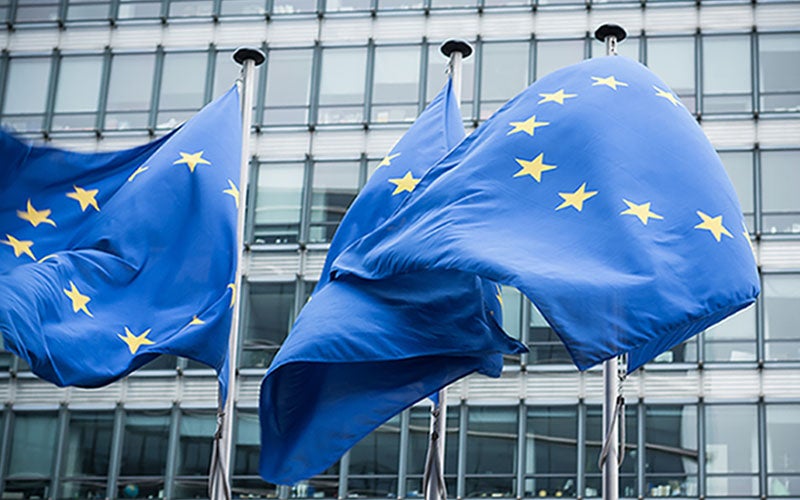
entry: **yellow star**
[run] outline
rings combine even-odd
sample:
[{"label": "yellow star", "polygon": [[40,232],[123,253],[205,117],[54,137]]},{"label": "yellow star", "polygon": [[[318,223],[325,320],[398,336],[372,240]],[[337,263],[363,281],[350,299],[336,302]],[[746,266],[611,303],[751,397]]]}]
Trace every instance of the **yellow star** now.
[{"label": "yellow star", "polygon": [[650,211],[651,202],[638,205],[623,198],[623,202],[629,207],[620,213],[620,215],[633,215],[639,218],[644,225],[647,225],[649,218],[658,219],[663,219],[663,217]]},{"label": "yellow star", "polygon": [[535,114],[528,119],[524,121],[520,122],[510,122],[510,126],[515,127],[506,134],[511,135],[518,132],[524,132],[528,134],[533,137],[536,129],[538,127],[546,126],[550,124],[549,122],[537,122]]},{"label": "yellow star", "polygon": [[229,307],[232,308],[234,307],[236,300],[236,285],[233,283],[227,285],[227,288],[231,290],[231,298]]},{"label": "yellow star", "polygon": [[138,175],[150,169],[146,166],[140,166],[129,176],[127,180],[128,182],[132,182]]},{"label": "yellow star", "polygon": [[77,186],[73,186],[76,191],[66,194],[67,197],[77,200],[80,204],[82,211],[85,211],[90,204],[96,211],[100,210],[95,198],[99,191],[98,189],[86,190]]},{"label": "yellow star", "polygon": [[562,105],[564,104],[564,100],[568,98],[572,98],[577,96],[577,94],[565,94],[564,89],[561,89],[554,93],[540,93],[539,95],[544,98],[537,102],[537,104],[540,104],[548,102],[555,102]]},{"label": "yellow star", "polygon": [[28,240],[19,240],[8,234],[6,234],[7,239],[0,242],[7,245],[12,247],[17,258],[23,253],[29,256],[35,261],[36,259],[30,248],[33,244],[33,242]]},{"label": "yellow star", "polygon": [[42,223],[46,223],[55,227],[56,223],[47,217],[51,214],[51,209],[46,209],[39,211],[32,206],[30,198],[27,201],[27,211],[25,212],[17,210],[18,217],[31,223],[35,227]]},{"label": "yellow star", "polygon": [[718,243],[720,241],[723,234],[729,237],[733,238],[730,232],[726,229],[722,223],[722,216],[711,217],[699,210],[695,213],[704,221],[693,227],[696,229],[704,229],[710,231]]},{"label": "yellow star", "polygon": [[680,102],[672,93],[665,91],[654,85],[653,84],[653,88],[657,91],[656,96],[664,98],[670,101],[674,106],[679,106]]},{"label": "yellow star", "polygon": [[585,192],[586,185],[585,181],[580,187],[580,188],[573,193],[558,193],[565,201],[554,210],[560,210],[571,206],[577,210],[582,211],[584,201],[585,201],[599,193],[596,191]]},{"label": "yellow star", "polygon": [[503,305],[503,300],[501,287],[498,285],[496,285],[496,294],[495,296],[498,302],[502,307]]},{"label": "yellow star", "polygon": [[88,296],[81,294],[72,281],[69,281],[71,290],[63,289],[64,293],[69,297],[72,303],[73,312],[77,313],[78,311],[82,311],[90,317],[93,317],[92,313],[90,313],[86,306],[89,301],[92,301]]},{"label": "yellow star", "polygon": [[412,192],[420,181],[422,179],[415,179],[410,171],[408,171],[403,178],[391,179],[387,180],[391,183],[396,185],[396,187],[392,194],[393,196],[405,191]]},{"label": "yellow star", "polygon": [[180,152],[181,158],[180,160],[176,160],[173,164],[175,165],[180,164],[186,164],[189,168],[192,173],[194,172],[195,168],[198,164],[204,164],[209,165],[212,163],[202,158],[203,151],[199,151],[199,152],[191,154]]},{"label": "yellow star", "polygon": [[155,343],[145,337],[151,332],[151,329],[148,329],[139,336],[134,335],[126,325],[125,330],[125,336],[118,334],[118,337],[124,341],[127,345],[132,355],[135,354],[142,345],[151,345]]},{"label": "yellow star", "polygon": [[232,180],[228,179],[228,183],[230,187],[229,189],[223,190],[223,193],[227,194],[233,197],[237,208],[239,207],[240,192]]},{"label": "yellow star", "polygon": [[194,326],[201,325],[205,324],[205,321],[201,320],[195,315],[192,320],[189,324],[189,326]]},{"label": "yellow star", "polygon": [[596,82],[591,85],[596,86],[601,85],[605,85],[613,89],[613,90],[617,90],[617,86],[627,87],[629,85],[623,82],[617,81],[614,76],[610,76],[605,78],[597,77],[590,77]]},{"label": "yellow star", "polygon": [[401,155],[401,153],[394,153],[396,154],[392,154],[385,156],[377,166],[376,168],[378,168],[391,165],[391,160]]},{"label": "yellow star", "polygon": [[515,161],[522,167],[521,170],[515,173],[513,177],[519,177],[529,175],[538,182],[541,182],[541,174],[546,171],[553,170],[558,166],[545,164],[543,162],[543,153],[541,153],[531,161],[516,158]]}]

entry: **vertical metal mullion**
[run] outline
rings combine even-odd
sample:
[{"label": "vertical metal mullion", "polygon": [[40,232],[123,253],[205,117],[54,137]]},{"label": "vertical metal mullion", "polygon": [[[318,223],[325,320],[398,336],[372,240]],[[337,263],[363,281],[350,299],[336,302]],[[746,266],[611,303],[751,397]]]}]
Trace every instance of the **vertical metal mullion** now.
[{"label": "vertical metal mullion", "polygon": [[177,473],[179,446],[180,420],[180,408],[178,404],[174,403],[172,408],[170,424],[170,431],[168,445],[168,453],[166,465],[165,484],[164,493],[166,498],[174,498],[175,486],[175,478]]},{"label": "vertical metal mullion", "polygon": [[585,492],[586,484],[586,432],[587,408],[584,399],[580,397],[577,407],[577,442],[576,459],[577,463],[576,478],[576,488],[578,497],[583,497]]},{"label": "vertical metal mullion", "polygon": [[645,494],[645,477],[646,459],[645,455],[646,451],[645,422],[645,407],[643,398],[639,398],[637,408],[637,447],[638,451],[637,456],[637,486],[638,498],[643,498]]},{"label": "vertical metal mullion", "polygon": [[108,21],[111,26],[115,26],[118,16],[120,4],[120,0],[110,0],[109,5],[109,17]]},{"label": "vertical metal mullion", "polygon": [[758,119],[761,109],[760,104],[761,100],[759,96],[760,92],[759,71],[759,43],[755,25],[753,27],[750,36],[750,43],[751,83],[751,103],[754,117]]},{"label": "vertical metal mullion", "polygon": [[301,275],[298,273],[295,278],[294,297],[294,306],[291,314],[290,315],[290,323],[287,327],[287,329],[291,329],[291,326],[294,322],[305,303],[304,299],[305,291],[303,280]]},{"label": "vertical metal mullion", "polygon": [[67,16],[67,12],[69,0],[59,0],[58,13],[57,22],[60,29],[64,29]]},{"label": "vertical metal mullion", "polygon": [[[532,306],[530,301],[521,293],[519,293],[519,299],[521,302],[521,320],[522,324],[520,326],[520,342],[527,346],[530,340],[530,316],[531,312],[530,309]],[[529,360],[529,352],[520,353],[520,363],[522,367],[526,367]]]},{"label": "vertical metal mullion", "polygon": [[521,398],[518,407],[518,428],[517,451],[516,490],[516,498],[519,500],[525,496],[525,473],[527,464],[525,462],[525,454],[527,438],[527,416],[525,400]]},{"label": "vertical metal mullion", "polygon": [[697,406],[697,419],[698,467],[698,479],[697,477],[699,498],[706,498],[706,454],[705,445],[706,441],[705,437],[706,431],[706,406],[702,397],[700,397]]},{"label": "vertical metal mullion", "polygon": [[270,59],[270,51],[266,41],[262,43],[261,50],[266,56],[265,63],[260,66],[259,71],[259,78],[257,84],[256,92],[254,101],[255,109],[253,116],[254,127],[256,131],[260,131],[261,126],[264,122],[264,110],[265,106],[267,77],[268,75]]},{"label": "vertical metal mullion", "polygon": [[366,184],[368,180],[369,174],[369,164],[367,156],[365,152],[361,152],[359,159],[359,176],[358,181],[359,193]]},{"label": "vertical metal mullion", "polygon": [[344,499],[348,497],[348,491],[349,487],[348,483],[349,475],[350,451],[347,451],[342,457],[340,461],[339,476],[338,500]]},{"label": "vertical metal mullion", "polygon": [[6,478],[10,452],[10,445],[12,434],[12,428],[14,416],[11,404],[7,403],[4,407],[4,413],[5,417],[3,423],[2,429],[0,429],[0,437],[2,437],[0,451],[0,493],[5,491],[5,478]]},{"label": "vertical metal mullion", "polygon": [[299,240],[301,245],[307,243],[309,239],[310,229],[311,206],[313,202],[313,192],[312,194],[313,179],[314,161],[310,153],[307,153],[304,163],[304,179],[301,197],[301,212],[300,217]]},{"label": "vertical metal mullion", "polygon": [[108,98],[108,94],[110,82],[111,68],[113,57],[110,46],[107,46],[104,51],[103,56],[103,65],[101,77],[101,81],[95,124],[95,134],[99,137],[105,125],[105,116]]},{"label": "vertical metal mullion", "polygon": [[[9,6],[9,11],[6,25],[8,30],[10,31],[14,29],[14,21],[16,21],[16,12],[17,14],[19,0],[11,0]],[[0,492],[5,491],[2,489],[0,489]]]},{"label": "vertical metal mullion", "polygon": [[51,473],[51,491],[54,498],[61,498],[60,492],[61,484],[62,465],[64,461],[63,456],[66,446],[65,446],[68,429],[68,425],[69,413],[66,404],[62,403],[59,409],[58,418],[58,427],[55,458]]},{"label": "vertical metal mullion", "polygon": [[758,443],[759,463],[759,498],[767,498],[768,490],[767,463],[767,451],[766,447],[767,443],[766,410],[766,406],[763,394],[759,399],[757,406]]},{"label": "vertical metal mullion", "polygon": [[122,405],[118,404],[115,411],[113,430],[108,473],[107,491],[106,498],[116,498],[117,494],[117,484],[120,470],[121,458],[124,434],[125,416],[125,411]]},{"label": "vertical metal mullion", "polygon": [[216,49],[215,45],[212,41],[208,46],[207,61],[206,77],[203,101],[204,105],[210,102],[213,97],[214,77],[216,69]]},{"label": "vertical metal mullion", "polygon": [[245,187],[241,193],[243,196],[240,202],[245,204],[245,230],[244,242],[253,242],[255,237],[255,229],[256,197],[258,185],[258,179],[260,170],[258,161],[255,155],[250,158],[250,180],[249,185]]},{"label": "vertical metal mullion", "polygon": [[54,47],[51,57],[50,76],[48,84],[48,91],[44,113],[44,120],[42,129],[46,138],[48,137],[52,127],[56,89],[57,87],[60,63],[62,57],[59,49]]},{"label": "vertical metal mullion", "polygon": [[472,119],[474,123],[477,123],[480,118],[480,111],[482,107],[482,78],[483,56],[483,47],[484,43],[479,34],[476,38],[474,56],[474,81],[473,94]]},{"label": "vertical metal mullion", "polygon": [[[759,370],[763,369],[766,357],[766,350],[765,325],[766,321],[764,307],[765,309],[765,303],[762,295],[757,302],[756,307],[756,344],[757,361]],[[765,275],[761,272],[759,273],[761,289],[764,290]]]},{"label": "vertical metal mullion", "polygon": [[702,117],[704,108],[703,73],[703,52],[702,48],[703,42],[703,38],[699,27],[694,36],[695,40],[695,93],[696,113],[698,117]]},{"label": "vertical metal mullion", "polygon": [[[237,348],[237,358],[239,367],[243,367],[244,353],[244,344],[247,339],[247,332],[249,331],[250,323],[250,316],[249,312],[250,306],[249,296],[250,298],[252,284],[246,279],[242,279],[242,286],[243,289],[239,291],[241,299],[238,301],[240,309],[240,319],[238,327],[241,334],[239,335]],[[231,397],[236,397],[236,395],[232,393]]]},{"label": "vertical metal mullion", "polygon": [[309,128],[312,132],[319,121],[319,98],[321,83],[322,49],[320,42],[317,40],[314,45],[312,60],[312,69],[310,90],[309,103],[309,111],[308,116]]},{"label": "vertical metal mullion", "polygon": [[0,116],[2,116],[2,111],[4,107],[6,82],[8,73],[10,59],[8,50],[4,48],[0,53],[0,75],[3,75],[0,78]]},{"label": "vertical metal mullion", "polygon": [[366,76],[364,84],[364,97],[363,122],[365,129],[371,121],[372,100],[373,92],[375,61],[375,55],[376,49],[374,39],[370,37],[368,41],[366,53]]},{"label": "vertical metal mullion", "polygon": [[409,431],[410,419],[410,413],[411,409],[409,407],[400,414],[400,440],[398,472],[398,488],[397,499],[405,498],[407,486],[408,464]]},{"label": "vertical metal mullion", "polygon": [[465,481],[466,469],[467,447],[467,441],[468,409],[465,401],[462,401],[459,410],[458,454],[456,498],[462,500],[465,496]]},{"label": "vertical metal mullion", "polygon": [[529,42],[528,70],[528,85],[532,84],[536,78],[535,70],[536,66],[536,43],[535,34],[532,32]]},{"label": "vertical metal mullion", "polygon": [[163,66],[165,58],[164,46],[159,45],[156,50],[155,66],[154,71],[154,75],[151,92],[151,100],[150,111],[148,121],[148,130],[152,136],[155,134],[156,125],[160,96],[160,89],[163,72]]},{"label": "vertical metal mullion", "polygon": [[418,86],[418,115],[422,113],[425,107],[427,96],[427,87],[429,56],[429,51],[427,37],[423,37],[420,47],[420,62]]},{"label": "vertical metal mullion", "polygon": [[761,151],[760,145],[756,143],[751,154],[751,160],[753,181],[754,209],[754,229],[757,240],[763,232],[763,227],[762,218],[763,214],[762,203],[762,198]]}]

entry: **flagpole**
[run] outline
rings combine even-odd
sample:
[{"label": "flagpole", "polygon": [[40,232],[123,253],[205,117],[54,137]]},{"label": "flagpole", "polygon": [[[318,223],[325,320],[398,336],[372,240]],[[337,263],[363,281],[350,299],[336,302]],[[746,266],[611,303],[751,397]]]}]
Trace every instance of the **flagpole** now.
[{"label": "flagpole", "polygon": [[[619,468],[620,462],[618,417],[617,412],[621,409],[616,406],[621,402],[619,395],[620,376],[618,359],[615,357],[603,363],[603,373],[604,398],[603,407],[603,427],[605,440],[601,454],[600,462],[602,467],[602,500],[618,500],[619,490]],[[627,34],[623,28],[614,24],[603,24],[595,32],[596,39],[604,42],[607,56],[617,55],[617,43],[623,40]]]},{"label": "flagpole", "polygon": [[[447,388],[442,388],[437,394],[437,401],[432,410],[428,452],[423,480],[423,488],[426,500],[446,500],[447,494],[444,479],[444,464],[446,429],[447,413]],[[466,41],[457,39],[449,39],[441,45],[440,52],[449,58],[448,71],[452,84],[452,93],[460,110],[461,104],[462,67],[463,59],[469,57],[473,51],[472,47]]]},{"label": "flagpole", "polygon": [[242,112],[242,134],[237,225],[237,239],[236,250],[237,260],[231,328],[229,338],[229,357],[227,398],[218,405],[223,409],[218,414],[218,428],[215,438],[214,455],[212,459],[209,482],[209,492],[212,500],[229,500],[231,496],[230,472],[233,447],[233,417],[237,386],[238,344],[240,316],[240,301],[243,288],[244,231],[246,196],[248,191],[250,148],[250,132],[252,121],[252,112],[255,83],[255,67],[265,62],[265,54],[256,48],[240,47],[233,54],[233,60],[242,66],[240,82],[240,89]]}]

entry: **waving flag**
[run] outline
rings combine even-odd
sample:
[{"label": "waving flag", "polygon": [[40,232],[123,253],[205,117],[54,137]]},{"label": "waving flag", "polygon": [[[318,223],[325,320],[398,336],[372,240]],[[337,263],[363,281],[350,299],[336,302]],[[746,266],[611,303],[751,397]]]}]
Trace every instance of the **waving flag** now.
[{"label": "waving flag", "polygon": [[423,177],[405,204],[375,231],[347,249],[332,265],[335,274],[373,280],[421,270],[435,269],[468,271],[518,288],[533,301],[562,340],[578,368],[585,369],[613,356],[629,352],[629,371],[755,301],[759,291],[758,275],[738,200],[717,155],[693,117],[658,77],[634,61],[618,56],[594,59],[562,69],[540,80],[513,99]]},{"label": "waving flag", "polygon": [[109,153],[84,154],[26,145],[6,133],[0,134],[0,191],[0,327],[6,348],[28,362],[35,374],[55,384],[94,387],[108,384],[163,354],[182,356],[207,364],[217,370],[224,390],[236,259],[235,227],[239,200],[238,179],[240,161],[241,127],[238,91],[235,87],[181,127],[164,137],[135,149]]},{"label": "waving flag", "polygon": [[452,148],[465,134],[449,82],[392,150],[385,157],[344,218],[332,242],[324,272],[310,302],[305,306],[262,382],[260,397],[261,440],[260,475],[272,483],[290,484],[323,471],[364,436],[397,413],[472,371],[499,377],[502,367],[502,353],[516,353],[526,349],[518,342],[508,337],[499,326],[501,310],[498,286],[472,274],[455,271],[421,272],[372,282],[354,277],[329,282],[327,270],[340,251],[381,223],[412,194],[425,171]]}]

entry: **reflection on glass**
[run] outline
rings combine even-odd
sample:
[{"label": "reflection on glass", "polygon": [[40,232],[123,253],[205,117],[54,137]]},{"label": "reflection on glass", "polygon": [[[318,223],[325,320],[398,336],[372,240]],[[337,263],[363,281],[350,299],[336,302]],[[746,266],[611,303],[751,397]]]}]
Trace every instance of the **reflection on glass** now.
[{"label": "reflection on glass", "polygon": [[[585,468],[587,475],[585,497],[596,497],[602,495],[602,472],[598,467],[598,461],[602,449],[603,439],[602,407],[592,406],[587,408],[586,427],[586,440]],[[637,414],[636,407],[628,405],[625,409],[625,452],[619,474],[619,497],[637,497],[637,479],[636,481],[638,455],[637,434]],[[623,435],[619,434],[619,440],[623,439]]]},{"label": "reflection on glass", "polygon": [[331,241],[339,223],[358,192],[359,175],[360,165],[356,162],[317,162],[314,166],[312,189],[312,198],[309,237],[309,242],[316,243]]},{"label": "reflection on glass", "polygon": [[[366,46],[357,48],[344,48],[324,49],[322,56],[322,64],[319,97],[320,108],[318,122],[324,124],[361,122],[363,118],[363,109],[366,69]],[[348,74],[347,78],[341,77]]]},{"label": "reflection on glass", "polygon": [[761,162],[762,206],[762,232],[766,234],[785,233],[800,234],[800,199],[797,195],[796,186],[800,185],[800,169],[797,164],[800,159],[800,149],[791,151],[762,151],[760,155]]},{"label": "reflection on glass", "polygon": [[70,416],[62,475],[65,477],[98,476],[102,477],[107,475],[110,460],[111,442],[115,415],[111,412],[97,413],[72,412]]},{"label": "reflection on glass", "polygon": [[404,47],[375,47],[375,64],[373,80],[373,94],[372,121],[379,123],[413,121],[416,117],[418,109],[419,91],[420,47],[416,46]]},{"label": "reflection on glass", "polygon": [[705,360],[710,362],[721,361],[733,362],[740,361],[756,361],[756,355],[756,313],[755,306],[751,306],[724,320],[706,331],[704,339]]},{"label": "reflection on glass", "polygon": [[371,4],[371,0],[326,0],[325,7],[327,12],[343,12],[364,11],[369,10]]},{"label": "reflection on glass", "polygon": [[80,21],[107,20],[110,16],[110,2],[103,0],[98,0],[90,1],[73,2],[69,2],[67,6],[67,21]]},{"label": "reflection on glass", "polygon": [[748,228],[749,233],[754,231],[754,192],[753,169],[753,153],[750,151],[739,151],[735,152],[718,152],[727,173],[733,184],[742,208]]},{"label": "reflection on glass", "polygon": [[59,68],[54,110],[53,125],[53,130],[84,129],[90,129],[94,127],[98,103],[102,69],[102,56],[85,56],[83,57],[65,57],[61,59]]},{"label": "reflection on glass", "polygon": [[468,415],[466,453],[466,497],[503,496],[514,496],[514,477],[517,455],[518,409],[514,407],[471,407]]},{"label": "reflection on glass", "polygon": [[118,10],[117,18],[121,20],[132,19],[156,19],[160,17],[161,11],[161,0],[120,0],[120,4]]},{"label": "reflection on glass", "polygon": [[220,13],[223,17],[246,16],[263,16],[267,13],[266,0],[222,0],[221,3]]},{"label": "reflection on glass", "polygon": [[363,439],[350,450],[350,476],[348,484],[348,496],[364,496],[374,498],[397,497],[397,477],[399,464],[398,460],[400,444],[400,416],[395,416]]},{"label": "reflection on glass", "polygon": [[211,411],[199,411],[183,410],[180,419],[178,461],[177,475],[204,476],[208,474],[212,449],[213,438],[216,428],[216,413]]},{"label": "reflection on glass", "polygon": [[787,34],[785,35],[759,35],[759,55],[760,107],[761,111],[774,112],[795,112],[800,111],[800,34]]},{"label": "reflection on glass", "polygon": [[752,91],[750,45],[750,39],[748,35],[725,36],[703,37],[703,56],[703,113],[731,113],[752,111]]},{"label": "reflection on glass", "polygon": [[55,445],[57,433],[57,415],[53,412],[38,412],[36,413],[15,413],[7,477],[13,479],[43,479],[50,476],[56,449]]},{"label": "reflection on glass", "polygon": [[430,0],[431,8],[435,9],[440,8],[475,8],[477,5],[475,0]]},{"label": "reflection on glass", "polygon": [[272,125],[293,124],[305,124],[308,120],[308,111],[313,54],[312,49],[299,49],[297,50],[278,50],[270,51],[268,61],[264,119],[264,123]]},{"label": "reflection on glass", "polygon": [[696,111],[695,66],[695,43],[693,37],[667,37],[663,38],[647,38],[647,66],[664,81],[679,98],[689,111],[693,113]]},{"label": "reflection on glass", "polygon": [[718,406],[708,405],[705,410],[706,448],[706,470],[709,475],[706,483],[707,495],[714,496],[754,495],[758,493],[758,483],[755,474],[758,470],[758,453],[757,408],[752,405],[732,405]]},{"label": "reflection on glass", "polygon": [[300,163],[286,163],[276,164],[270,163],[261,165],[258,174],[258,189],[256,194],[254,239],[255,243],[293,243],[298,242],[304,172],[304,165]]},{"label": "reflection on glass", "polygon": [[481,119],[486,119],[506,101],[527,87],[528,83],[528,66],[530,46],[530,42],[517,42],[513,43],[485,43],[482,47],[481,104]]},{"label": "reflection on glass", "polygon": [[[169,440],[170,410],[158,410],[156,411],[128,412],[126,416],[120,470],[120,476],[124,477],[141,476],[163,476],[166,470],[168,442]],[[123,480],[120,487],[124,487]],[[159,481],[163,483],[163,478]]]},{"label": "reflection on glass", "polygon": [[54,0],[17,0],[16,16],[15,21],[18,23],[36,23],[57,21],[59,17],[59,2]]},{"label": "reflection on glass", "polygon": [[527,423],[525,443],[525,497],[531,497],[575,497],[577,493],[576,475],[577,471],[577,409],[573,406],[568,407],[528,407],[527,412]]},{"label": "reflection on glass", "polygon": [[105,127],[109,129],[120,129],[143,128],[147,126],[152,90],[148,83],[142,84],[142,82],[151,82],[154,72],[155,54],[117,54],[112,57],[111,70],[107,101],[107,111]]},{"label": "reflection on glass", "polygon": [[766,405],[766,440],[768,487],[768,494],[778,497],[800,495],[800,421],[797,417],[800,412],[800,405],[796,404],[777,405]]},{"label": "reflection on glass", "polygon": [[233,51],[225,50],[227,51],[220,51],[216,54],[215,59],[213,82],[213,94],[212,99],[215,99],[229,90],[234,84],[239,75],[241,67],[232,59]]},{"label": "reflection on glass", "polygon": [[209,17],[213,12],[213,1],[209,0],[171,0],[169,4],[168,17],[174,18],[189,17]]},{"label": "reflection on glass", "polygon": [[240,366],[245,367],[256,367],[263,368],[267,367],[288,333],[294,310],[295,283],[275,283],[251,284],[248,299],[248,320],[243,342],[243,351]]},{"label": "reflection on glass", "polygon": [[530,313],[530,322],[528,344],[530,351],[528,359],[530,364],[545,363],[573,363],[562,341],[550,326],[534,304],[531,304]]},{"label": "reflection on glass", "polygon": [[584,59],[585,43],[583,39],[575,40],[557,40],[537,41],[536,46],[536,78],[539,79],[556,70],[571,64],[577,63]]},{"label": "reflection on glass", "polygon": [[[415,477],[420,481],[413,483],[421,489],[407,491],[408,496],[424,495],[421,488],[421,481],[424,470],[426,455],[428,447],[431,416],[431,408],[424,406],[414,406],[409,411],[409,434],[408,467],[407,472],[410,477]],[[449,406],[447,410],[446,434],[445,441],[445,458],[444,462],[446,479],[450,478],[455,479],[457,471],[458,457],[459,407]]]},{"label": "reflection on glass", "polygon": [[158,128],[173,128],[203,106],[205,80],[208,57],[206,52],[195,52],[193,53],[167,53],[164,57],[159,102]]},{"label": "reflection on glass", "polygon": [[42,126],[47,97],[50,69],[50,58],[39,57],[35,58],[9,58],[6,82],[5,97],[3,101],[3,125],[20,132],[41,130]]},{"label": "reflection on glass", "polygon": [[421,9],[424,5],[424,0],[377,0],[378,4],[378,9],[383,10],[398,10],[417,9]]},{"label": "reflection on glass", "polygon": [[648,406],[645,411],[645,494],[651,496],[697,496],[697,487],[698,448],[697,443],[697,413],[695,405],[666,405],[664,406]]},{"label": "reflection on glass", "polygon": [[[449,60],[441,54],[438,45],[430,45],[428,51],[428,60],[426,94],[426,102],[430,102],[439,92],[447,81],[448,76],[445,71]],[[474,93],[475,66],[474,64],[475,56],[463,60],[462,65],[462,73],[461,110],[463,118],[468,118],[472,116],[472,112]]]},{"label": "reflection on glass", "polygon": [[800,275],[794,274],[784,275],[763,275],[763,284],[762,297],[764,308],[764,316],[765,358],[769,361],[800,360],[800,331],[797,326],[797,312],[800,308]]},{"label": "reflection on glass", "polygon": [[290,14],[308,12],[315,12],[317,4],[316,0],[274,0],[273,7],[273,14]]}]

